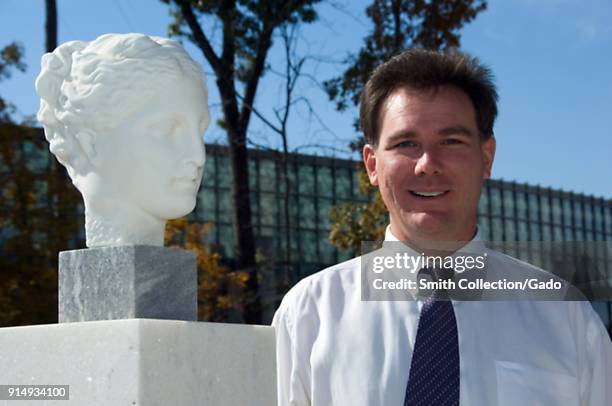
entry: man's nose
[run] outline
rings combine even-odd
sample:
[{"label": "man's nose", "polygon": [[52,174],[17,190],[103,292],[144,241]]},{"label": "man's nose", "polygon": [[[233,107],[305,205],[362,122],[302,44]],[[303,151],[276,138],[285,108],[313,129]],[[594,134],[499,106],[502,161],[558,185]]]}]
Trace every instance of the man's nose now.
[{"label": "man's nose", "polygon": [[436,152],[432,149],[424,149],[421,154],[417,159],[415,167],[415,175],[421,176],[424,175],[434,175],[442,173],[440,158]]}]

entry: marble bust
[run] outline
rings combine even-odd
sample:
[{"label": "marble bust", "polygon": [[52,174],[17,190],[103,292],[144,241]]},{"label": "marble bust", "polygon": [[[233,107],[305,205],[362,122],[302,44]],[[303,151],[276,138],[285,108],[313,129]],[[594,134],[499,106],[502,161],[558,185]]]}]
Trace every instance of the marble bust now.
[{"label": "marble bust", "polygon": [[137,34],[106,34],[90,42],[74,41],[63,44],[54,51],[43,56],[41,72],[36,81],[36,90],[41,99],[38,119],[43,125],[50,150],[66,169],[73,183],[83,196],[85,210],[87,247],[142,244],[162,246],[166,220],[184,216],[193,210],[202,177],[205,158],[203,135],[210,121],[207,103],[207,91],[203,68],[190,57],[179,43],[163,38]]}]

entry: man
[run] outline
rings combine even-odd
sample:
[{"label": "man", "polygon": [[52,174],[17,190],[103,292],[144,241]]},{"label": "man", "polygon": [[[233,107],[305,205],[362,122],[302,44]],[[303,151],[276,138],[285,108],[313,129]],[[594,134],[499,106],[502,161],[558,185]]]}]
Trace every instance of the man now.
[{"label": "man", "polygon": [[[433,287],[435,295],[405,301],[365,300],[362,257],[341,263],[302,280],[286,295],[273,320],[277,338],[278,388],[279,405],[542,405],[612,405],[612,346],[600,320],[587,302],[552,301],[469,301],[443,300],[446,289]],[[403,247],[414,255],[436,252],[436,244],[452,251],[460,249],[485,253],[489,279],[549,275],[534,267],[486,248],[477,238],[477,209],[482,182],[490,175],[495,152],[493,125],[497,112],[497,96],[489,70],[470,57],[457,52],[443,53],[414,49],[398,55],[375,70],[363,91],[359,120],[366,140],[362,155],[371,184],[377,185],[391,217],[385,240],[403,242]],[[433,280],[442,282],[443,276],[435,270]],[[415,279],[422,271],[407,274]]]}]

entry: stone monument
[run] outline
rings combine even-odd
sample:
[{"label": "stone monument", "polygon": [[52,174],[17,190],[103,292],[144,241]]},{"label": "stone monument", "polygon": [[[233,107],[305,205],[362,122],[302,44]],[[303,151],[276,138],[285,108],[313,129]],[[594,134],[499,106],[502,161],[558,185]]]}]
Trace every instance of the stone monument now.
[{"label": "stone monument", "polygon": [[165,221],[186,215],[193,210],[203,174],[205,151],[202,135],[210,123],[204,72],[176,41],[139,34],[107,34],[91,42],[72,41],[43,56],[42,68],[35,87],[42,101],[37,118],[43,123],[52,154],[64,165],[75,187],[82,193],[85,208],[87,249],[60,252],[59,264],[59,324],[0,329],[0,368],[8,385],[69,385],[70,400],[79,405],[276,405],[274,336],[271,327],[197,322],[197,280],[195,256],[188,251],[162,247]]}]

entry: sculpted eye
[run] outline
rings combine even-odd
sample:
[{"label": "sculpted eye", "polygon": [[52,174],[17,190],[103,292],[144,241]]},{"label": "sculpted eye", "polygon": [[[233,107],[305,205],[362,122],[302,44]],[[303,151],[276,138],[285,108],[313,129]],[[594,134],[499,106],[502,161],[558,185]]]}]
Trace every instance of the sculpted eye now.
[{"label": "sculpted eye", "polygon": [[170,119],[162,121],[158,125],[158,130],[161,135],[169,136],[173,136],[176,132],[180,124],[179,120],[175,119]]},{"label": "sculpted eye", "polygon": [[177,120],[172,120],[170,123],[168,130],[169,135],[173,135],[178,127],[179,125],[179,121]]},{"label": "sculpted eye", "polygon": [[149,126],[148,129],[150,133],[158,137],[170,136],[173,135],[180,124],[178,120],[170,118],[157,121]]}]

